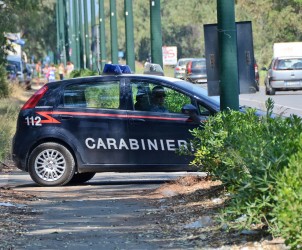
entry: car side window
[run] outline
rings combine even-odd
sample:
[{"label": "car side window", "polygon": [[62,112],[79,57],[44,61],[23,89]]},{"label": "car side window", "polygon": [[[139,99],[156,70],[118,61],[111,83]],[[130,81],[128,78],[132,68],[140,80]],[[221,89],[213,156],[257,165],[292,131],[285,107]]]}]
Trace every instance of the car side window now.
[{"label": "car side window", "polygon": [[207,107],[201,103],[198,103],[199,114],[202,116],[207,116],[211,115],[211,111],[207,108],[209,107]]},{"label": "car side window", "polygon": [[71,85],[65,88],[64,93],[64,107],[78,107],[110,109],[118,109],[120,105],[120,90],[119,86],[120,86],[118,81],[114,81],[110,82],[103,82],[91,84],[85,84]]},{"label": "car side window", "polygon": [[182,107],[186,104],[191,104],[191,98],[188,96],[180,92],[175,90],[158,84],[146,82],[138,82],[134,81],[131,83],[133,102],[134,106],[134,110],[155,112],[174,113],[182,113]]}]

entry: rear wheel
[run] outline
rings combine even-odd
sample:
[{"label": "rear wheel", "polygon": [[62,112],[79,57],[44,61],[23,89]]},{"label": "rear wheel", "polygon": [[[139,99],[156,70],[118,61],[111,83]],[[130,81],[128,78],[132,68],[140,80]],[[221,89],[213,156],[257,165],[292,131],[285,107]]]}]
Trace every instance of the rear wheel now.
[{"label": "rear wheel", "polygon": [[33,181],[42,186],[58,186],[67,184],[73,176],[75,171],[75,161],[71,153],[67,148],[60,144],[51,142],[41,144],[35,148],[32,152],[29,157],[28,166],[29,173]]},{"label": "rear wheel", "polygon": [[266,95],[275,95],[275,89],[270,86],[270,84],[268,85],[266,85]]},{"label": "rear wheel", "polygon": [[69,184],[81,184],[86,182],[90,180],[94,177],[96,173],[92,172],[93,173],[76,173],[69,182]]},{"label": "rear wheel", "polygon": [[257,92],[259,92],[260,88],[259,86],[259,82],[257,80],[256,83],[256,87],[255,87]]}]

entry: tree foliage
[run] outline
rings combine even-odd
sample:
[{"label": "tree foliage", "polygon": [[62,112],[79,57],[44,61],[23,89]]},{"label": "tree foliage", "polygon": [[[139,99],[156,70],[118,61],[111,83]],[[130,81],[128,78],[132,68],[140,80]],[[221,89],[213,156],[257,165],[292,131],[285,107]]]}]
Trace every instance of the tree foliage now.
[{"label": "tree foliage", "polygon": [[54,6],[55,0],[4,0],[0,13],[0,60],[4,61],[6,49],[11,49],[7,46],[4,34],[5,32],[10,33],[20,33],[22,38],[26,41],[25,45],[23,49],[29,55],[35,55],[36,58],[41,58],[47,49],[55,49],[56,43],[56,30]]},{"label": "tree foliage", "polygon": [[[269,63],[272,57],[274,43],[283,42],[300,41],[302,38],[302,25],[300,21],[302,12],[302,0],[291,0],[287,1],[279,0],[236,0],[235,10],[236,21],[252,21],[255,58],[261,66]],[[204,55],[204,37],[203,28],[204,24],[210,24],[217,23],[217,6],[216,1],[210,0],[192,0],[185,3],[181,0],[161,0],[162,34],[164,46],[177,46],[178,50],[178,57],[198,57]],[[133,0],[134,26],[135,48],[136,58],[141,61],[145,60],[150,52],[150,12],[149,1],[143,0]],[[119,24],[119,48],[125,49],[124,29],[123,4],[117,6],[119,14],[118,20]],[[110,17],[110,12],[107,12],[107,21]],[[109,28],[106,36],[110,38]]]},{"label": "tree foliage", "polygon": [[[302,0],[291,0],[287,1],[279,0],[237,0],[235,7],[236,21],[252,21],[255,56],[259,64],[268,64],[272,56],[272,48],[274,43],[281,42],[300,41],[302,38],[302,25],[300,21],[302,10]],[[178,50],[178,57],[198,57],[204,55],[204,42],[203,25],[217,23],[217,6],[216,1],[210,0],[192,0],[185,3],[181,0],[161,0],[162,28],[163,45],[168,46],[177,46]],[[35,55],[35,58],[42,58],[48,50],[56,51],[56,30],[55,7],[56,0],[4,0],[7,8],[0,10],[0,31],[13,32],[21,32],[26,42],[24,49],[29,55]],[[133,0],[134,28],[134,39],[136,59],[143,62],[149,55],[151,50],[150,39],[150,2],[147,0]],[[119,49],[125,50],[125,31],[124,8],[123,1],[117,1],[118,41]],[[107,58],[110,59],[110,15],[109,0],[105,0],[106,43],[107,49]],[[1,35],[0,44],[3,45],[5,40]]]}]

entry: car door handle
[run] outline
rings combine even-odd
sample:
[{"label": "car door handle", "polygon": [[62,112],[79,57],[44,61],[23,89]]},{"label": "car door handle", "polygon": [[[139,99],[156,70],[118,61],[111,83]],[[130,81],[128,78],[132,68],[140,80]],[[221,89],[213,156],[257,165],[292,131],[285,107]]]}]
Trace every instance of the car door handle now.
[{"label": "car door handle", "polygon": [[131,119],[132,122],[145,122],[146,120],[141,118],[137,118],[135,119]]},{"label": "car door handle", "polygon": [[73,116],[71,115],[61,115],[60,118],[64,120],[67,120],[73,118]]}]

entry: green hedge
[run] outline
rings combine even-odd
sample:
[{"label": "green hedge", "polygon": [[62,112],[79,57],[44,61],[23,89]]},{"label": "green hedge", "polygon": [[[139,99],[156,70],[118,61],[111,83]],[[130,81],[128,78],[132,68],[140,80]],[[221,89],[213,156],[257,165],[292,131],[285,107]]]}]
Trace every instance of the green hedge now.
[{"label": "green hedge", "polygon": [[98,75],[98,72],[87,69],[82,69],[78,70],[73,70],[70,75],[70,78],[83,77],[87,76],[91,76]]},{"label": "green hedge", "polygon": [[297,153],[291,156],[289,162],[288,166],[278,175],[276,185],[276,192],[275,201],[278,205],[273,209],[272,216],[276,218],[277,230],[276,234],[280,234],[284,238],[286,239],[286,244],[290,246],[293,249],[302,249],[302,136],[300,136],[299,149]]},{"label": "green hedge", "polygon": [[[295,223],[275,222],[281,218],[279,214],[287,204],[295,203],[296,211],[301,211],[301,197],[289,199],[285,196],[279,197],[278,193],[285,188],[281,185],[284,181],[286,169],[295,167],[301,171],[301,165],[295,164],[291,157],[301,155],[301,141],[299,136],[302,131],[302,123],[301,118],[294,115],[290,117],[272,117],[273,102],[270,98],[267,102],[267,115],[262,117],[255,115],[255,110],[249,109],[245,113],[234,111],[221,112],[210,118],[205,125],[192,131],[194,136],[193,145],[195,149],[193,164],[199,166],[202,171],[206,171],[215,179],[221,180],[229,194],[229,198],[222,212],[222,219],[232,227],[243,229],[266,228],[275,235],[280,235],[286,226],[292,234],[302,234]],[[288,173],[287,185],[292,185],[293,178]],[[283,218],[293,215],[288,212]],[[277,226],[282,224],[282,229]],[[289,237],[290,234],[284,235]]]}]

